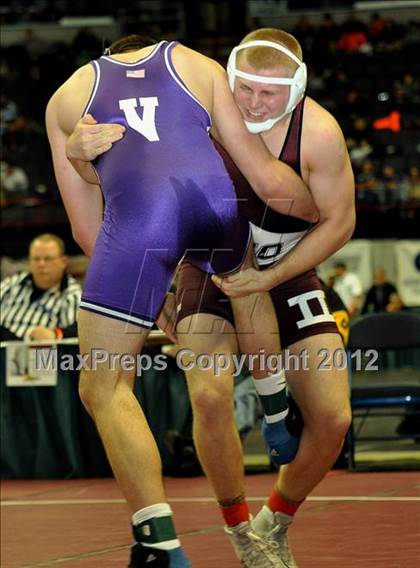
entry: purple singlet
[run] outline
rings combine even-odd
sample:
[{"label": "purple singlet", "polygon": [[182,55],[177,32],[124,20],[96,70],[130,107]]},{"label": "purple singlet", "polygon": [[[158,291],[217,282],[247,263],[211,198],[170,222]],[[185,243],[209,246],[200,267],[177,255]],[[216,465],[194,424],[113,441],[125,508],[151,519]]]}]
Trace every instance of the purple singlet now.
[{"label": "purple singlet", "polygon": [[212,120],[207,111],[187,88],[174,69],[171,59],[171,52],[176,43],[160,42],[149,56],[135,63],[124,63],[105,56],[93,62],[96,74],[95,86],[86,109],[100,123],[120,123],[127,129],[123,139],[114,144],[111,150],[98,157],[94,164],[100,179],[105,202],[104,218],[86,278],[81,307],[99,314],[119,319],[150,329],[161,307],[178,262],[185,255],[188,260],[207,272],[228,273],[239,267],[243,260],[249,238],[249,223],[239,215],[235,192],[222,160],[216,151],[208,135]]}]

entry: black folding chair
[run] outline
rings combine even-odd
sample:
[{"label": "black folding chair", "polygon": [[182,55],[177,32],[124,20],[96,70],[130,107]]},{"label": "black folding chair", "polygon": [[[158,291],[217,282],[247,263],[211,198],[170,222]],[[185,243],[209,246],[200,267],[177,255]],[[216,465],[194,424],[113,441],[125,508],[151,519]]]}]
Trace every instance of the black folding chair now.
[{"label": "black folding chair", "polygon": [[[387,371],[387,380],[381,381],[381,375],[384,379],[383,369],[378,368],[377,374],[370,375],[370,379],[376,379],[369,382],[369,370],[380,360],[381,352],[389,350],[403,350],[420,347],[420,315],[403,311],[395,313],[378,313],[361,316],[350,327],[348,350],[351,393],[352,422],[348,435],[349,469],[356,470],[355,447],[356,441],[382,441],[417,437],[413,435],[361,436],[355,429],[355,418],[363,417],[362,426],[367,417],[384,417],[384,409],[389,409],[385,416],[405,416],[406,410],[420,415],[420,369],[416,376],[411,371],[408,380],[404,380],[403,371],[399,369],[395,371],[395,382],[393,374],[395,370]],[[367,369],[362,378],[368,377],[364,384],[355,386],[352,379],[352,366]],[[367,355],[367,359],[362,358]]]}]

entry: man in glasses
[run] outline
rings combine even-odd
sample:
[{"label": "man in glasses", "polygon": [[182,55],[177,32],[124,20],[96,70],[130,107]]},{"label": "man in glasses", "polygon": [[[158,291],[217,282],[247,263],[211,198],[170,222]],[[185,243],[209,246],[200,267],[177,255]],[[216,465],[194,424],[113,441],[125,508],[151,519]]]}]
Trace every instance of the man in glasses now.
[{"label": "man in glasses", "polygon": [[37,340],[60,339],[64,336],[77,336],[76,323],[76,317],[81,295],[81,287],[75,279],[67,273],[67,261],[64,242],[54,234],[42,234],[31,241],[29,248],[29,271],[16,274],[6,278],[1,283],[1,336],[3,340],[29,339]]}]

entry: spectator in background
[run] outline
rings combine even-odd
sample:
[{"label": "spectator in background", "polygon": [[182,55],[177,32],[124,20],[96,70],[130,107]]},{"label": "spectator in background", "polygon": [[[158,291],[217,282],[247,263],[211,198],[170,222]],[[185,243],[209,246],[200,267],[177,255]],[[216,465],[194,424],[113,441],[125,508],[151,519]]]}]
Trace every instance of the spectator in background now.
[{"label": "spectator in background", "polygon": [[405,306],[401,298],[397,292],[396,291],[390,294],[389,301],[385,308],[386,313],[387,312],[397,312],[405,309]]},{"label": "spectator in background", "polygon": [[60,238],[52,234],[42,234],[34,239],[30,244],[29,251],[29,272],[22,272],[4,279],[1,283],[0,301],[1,309],[1,340],[31,339],[36,340],[60,339],[66,336],[77,336],[76,317],[81,295],[81,287],[72,276],[66,274],[67,260],[64,243]]},{"label": "spectator in background", "polygon": [[318,33],[315,47],[317,48],[319,53],[323,53],[327,58],[329,53],[333,53],[335,50],[335,46],[340,35],[340,30],[331,14],[328,13],[323,15],[321,24],[318,29]]},{"label": "spectator in background", "polygon": [[406,218],[412,220],[419,216],[420,210],[420,171],[417,166],[411,165],[408,171],[407,181],[408,189],[408,195],[407,206],[405,210]]},{"label": "spectator in background", "polygon": [[369,42],[367,26],[361,21],[353,17],[351,17],[343,23],[342,31],[337,44],[337,49],[352,53],[363,52],[371,49]]},{"label": "spectator in background", "polygon": [[331,13],[324,13],[318,32],[319,38],[326,42],[331,49],[333,49],[335,44],[338,39],[340,34],[340,30]]},{"label": "spectator in background", "polygon": [[315,44],[316,37],[317,33],[316,29],[313,27],[308,16],[302,15],[299,19],[292,31],[292,35],[298,40],[301,45],[304,52],[311,52]]},{"label": "spectator in background", "polygon": [[353,141],[352,147],[348,147],[351,160],[354,166],[360,166],[363,162],[373,151],[373,146],[369,143],[367,139],[363,138],[357,142]]},{"label": "spectator in background", "polygon": [[405,45],[410,46],[417,45],[420,41],[420,22],[414,20],[410,20],[407,25],[406,34],[404,40]]},{"label": "spectator in background", "polygon": [[366,117],[362,116],[357,116],[351,119],[346,132],[347,136],[354,139],[357,144],[363,139],[371,140],[371,133],[372,129],[369,121]]},{"label": "spectator in background", "polygon": [[408,187],[409,197],[410,201],[413,201],[418,204],[420,203],[420,171],[419,167],[415,166],[410,166],[409,170],[408,179]]},{"label": "spectator in background", "polygon": [[381,172],[378,178],[379,184],[378,194],[380,203],[383,205],[400,205],[407,201],[409,189],[407,177],[396,172],[395,168],[389,164],[385,164],[382,168]]},{"label": "spectator in background", "polygon": [[[324,69],[334,65],[334,55],[336,47],[336,44],[340,34],[340,30],[330,13],[325,13],[319,27],[316,31],[316,37],[313,46],[312,56],[314,61],[324,61]],[[312,69],[312,74],[314,70]]]},{"label": "spectator in background", "polygon": [[10,197],[24,196],[28,194],[29,186],[29,180],[25,171],[20,167],[8,162],[1,162],[1,191],[6,199]]},{"label": "spectator in background", "polygon": [[347,115],[352,118],[362,117],[368,115],[369,115],[369,107],[365,98],[358,89],[352,88],[344,94],[344,99],[340,106],[340,111],[343,115]]},{"label": "spectator in background", "polygon": [[[409,131],[416,131],[420,125],[420,79],[411,72],[406,72],[403,76],[396,79],[393,84],[392,98],[393,108],[400,112],[402,119],[402,125],[406,134]],[[417,142],[419,138],[417,135]]]},{"label": "spectator in background", "polygon": [[10,98],[4,92],[0,96],[0,132],[2,136],[8,128],[8,125],[16,119],[18,115],[18,108],[16,102]]},{"label": "spectator in background", "polygon": [[406,96],[409,97],[418,99],[418,96],[420,88],[420,79],[412,73],[408,72],[404,74],[402,82],[402,88]]},{"label": "spectator in background", "polygon": [[373,13],[370,18],[368,25],[369,36],[370,40],[376,44],[378,38],[383,31],[385,27],[385,21],[379,13]]},{"label": "spectator in background", "polygon": [[75,66],[81,66],[97,56],[97,53],[101,51],[101,41],[90,28],[85,28],[79,30],[72,42],[72,49],[75,55]]},{"label": "spectator in background", "polygon": [[390,18],[384,20],[384,27],[378,35],[378,46],[379,50],[387,52],[390,51],[397,51],[401,50],[404,37],[406,30],[403,24],[399,24],[394,20]]},{"label": "spectator in background", "polygon": [[386,308],[390,301],[390,296],[397,291],[396,290],[395,286],[387,281],[385,271],[381,267],[373,272],[373,284],[367,293],[361,312],[363,314],[373,312],[379,312],[386,311]]},{"label": "spectator in background", "polygon": [[370,160],[365,160],[361,166],[361,171],[356,176],[356,184],[357,200],[365,204],[373,204],[379,201],[378,195],[379,181],[376,175],[374,163]]},{"label": "spectator in background", "polygon": [[337,262],[334,267],[335,271],[334,290],[341,298],[350,316],[354,316],[358,309],[362,294],[362,286],[358,276],[354,273],[348,272],[346,264],[342,262]]},{"label": "spectator in background", "polygon": [[32,28],[28,27],[24,33],[23,44],[26,48],[32,59],[36,59],[47,51],[48,46],[47,41]]}]

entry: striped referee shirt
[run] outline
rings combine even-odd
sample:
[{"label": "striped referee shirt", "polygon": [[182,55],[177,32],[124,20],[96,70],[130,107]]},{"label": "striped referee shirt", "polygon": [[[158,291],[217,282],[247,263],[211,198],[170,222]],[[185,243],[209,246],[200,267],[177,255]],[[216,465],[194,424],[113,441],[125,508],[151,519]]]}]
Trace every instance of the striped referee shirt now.
[{"label": "striped referee shirt", "polygon": [[51,329],[58,327],[63,329],[76,322],[76,317],[81,297],[81,288],[77,281],[70,275],[65,275],[59,285],[44,291],[39,290],[35,287],[30,273],[25,272],[10,276],[1,282],[0,297],[1,315],[0,319],[1,325],[8,329],[20,339],[24,339],[29,330],[36,326],[44,326]]}]

